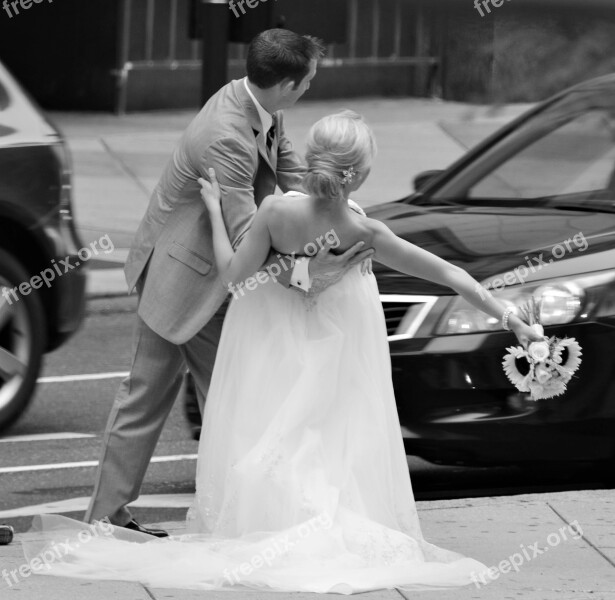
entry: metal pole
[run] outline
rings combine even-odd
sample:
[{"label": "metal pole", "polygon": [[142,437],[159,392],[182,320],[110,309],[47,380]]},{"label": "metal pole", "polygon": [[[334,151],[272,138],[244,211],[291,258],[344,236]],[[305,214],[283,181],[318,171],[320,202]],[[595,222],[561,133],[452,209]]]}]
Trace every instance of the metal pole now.
[{"label": "metal pole", "polygon": [[128,98],[127,88],[129,71],[129,57],[130,34],[131,18],[132,0],[121,0],[118,13],[119,29],[118,42],[119,44],[117,69],[113,70],[113,74],[117,79],[117,89],[115,107],[116,114],[125,114],[127,108]]},{"label": "metal pole", "polygon": [[199,15],[202,28],[202,67],[201,100],[203,104],[224,85],[227,83],[228,42],[229,18],[229,10],[227,0],[200,0]]}]

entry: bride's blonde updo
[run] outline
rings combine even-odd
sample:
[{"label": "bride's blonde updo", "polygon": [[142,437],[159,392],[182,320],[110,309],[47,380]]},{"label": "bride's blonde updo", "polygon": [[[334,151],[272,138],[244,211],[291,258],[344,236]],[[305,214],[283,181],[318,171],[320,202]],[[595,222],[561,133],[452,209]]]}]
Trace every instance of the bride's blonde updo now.
[{"label": "bride's blonde updo", "polygon": [[315,197],[329,199],[337,199],[343,196],[344,188],[352,181],[365,176],[370,167],[376,151],[376,144],[371,130],[361,115],[349,110],[345,110],[338,113],[324,117],[313,125],[308,135],[306,155],[307,173],[303,180],[303,186],[306,192]]}]

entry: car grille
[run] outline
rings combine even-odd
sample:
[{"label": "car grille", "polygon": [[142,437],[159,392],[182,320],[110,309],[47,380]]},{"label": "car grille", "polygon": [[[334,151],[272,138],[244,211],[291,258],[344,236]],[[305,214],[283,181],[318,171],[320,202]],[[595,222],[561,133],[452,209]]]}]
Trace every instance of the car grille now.
[{"label": "car grille", "polygon": [[388,294],[381,294],[380,298],[383,306],[387,329],[387,334],[389,341],[412,338],[415,334],[431,309],[437,300],[436,296],[391,295]]}]

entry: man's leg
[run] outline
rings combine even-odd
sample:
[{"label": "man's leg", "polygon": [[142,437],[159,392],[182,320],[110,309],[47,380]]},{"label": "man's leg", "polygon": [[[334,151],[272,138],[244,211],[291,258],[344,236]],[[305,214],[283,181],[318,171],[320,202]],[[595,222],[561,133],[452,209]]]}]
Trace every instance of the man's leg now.
[{"label": "man's leg", "polygon": [[223,324],[229,301],[228,297],[209,322],[190,340],[180,348],[191,373],[194,377],[200,410],[203,416],[205,399],[209,389]]},{"label": "man's leg", "polygon": [[133,357],[130,375],[122,382],[110,414],[105,432],[94,492],[85,519],[87,523],[107,516],[113,524],[120,526],[127,524],[132,518],[126,506],[138,498],[141,485],[160,434],[179,390],[185,363],[178,346],[157,335],[137,316],[133,345]]}]

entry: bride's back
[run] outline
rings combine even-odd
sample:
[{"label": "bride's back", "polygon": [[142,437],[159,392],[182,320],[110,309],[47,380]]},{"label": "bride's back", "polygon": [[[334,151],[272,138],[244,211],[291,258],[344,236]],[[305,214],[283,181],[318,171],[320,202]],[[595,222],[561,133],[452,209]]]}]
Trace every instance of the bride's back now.
[{"label": "bride's back", "polygon": [[271,197],[270,229],[273,247],[280,252],[301,255],[313,255],[328,241],[333,253],[341,253],[362,240],[367,246],[371,245],[373,235],[369,220],[349,208],[347,199],[350,194],[358,189],[368,176],[376,148],[372,132],[362,117],[353,111],[344,111],[325,117],[314,124],[309,133],[306,152],[307,172],[302,184],[308,195],[296,197]]},{"label": "bride's back", "polygon": [[370,226],[371,219],[367,219],[349,207],[346,203],[342,205],[339,201],[333,200],[318,199],[305,195],[297,197],[279,196],[270,198],[269,225],[272,241],[272,247],[277,251],[284,254],[294,254],[298,256],[313,256],[325,246],[330,247],[333,254],[341,254],[358,242],[364,242],[366,248],[372,244],[373,232]]}]

